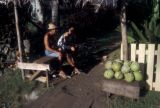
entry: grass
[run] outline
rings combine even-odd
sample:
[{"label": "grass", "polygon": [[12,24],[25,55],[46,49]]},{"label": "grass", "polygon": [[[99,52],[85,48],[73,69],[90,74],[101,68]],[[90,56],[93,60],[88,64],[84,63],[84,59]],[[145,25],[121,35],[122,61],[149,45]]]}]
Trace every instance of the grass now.
[{"label": "grass", "polygon": [[0,77],[0,108],[22,108],[22,106],[25,102],[24,95],[30,93],[36,88],[41,87],[38,89],[42,89],[45,87],[40,86],[37,82],[31,81],[33,82],[23,81],[22,79],[20,71],[18,70],[12,71],[14,70],[8,69],[7,69],[2,77]]},{"label": "grass", "polygon": [[108,99],[108,97],[106,101],[108,108],[160,108],[160,101],[159,103],[160,99],[160,92],[153,91],[149,91],[146,95],[146,96],[139,98],[141,99],[136,100],[132,101],[134,100],[125,97],[119,96],[114,96]]}]

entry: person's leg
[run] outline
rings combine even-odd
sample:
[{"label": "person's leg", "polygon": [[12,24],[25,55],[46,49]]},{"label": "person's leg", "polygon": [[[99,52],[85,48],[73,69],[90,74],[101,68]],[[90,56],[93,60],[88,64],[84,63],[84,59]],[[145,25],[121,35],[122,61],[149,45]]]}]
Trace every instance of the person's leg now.
[{"label": "person's leg", "polygon": [[75,74],[80,74],[80,72],[75,65],[75,63],[73,57],[69,56],[69,54],[66,54],[67,61],[74,69]]},{"label": "person's leg", "polygon": [[62,65],[62,58],[59,58],[60,57],[58,53],[54,52],[51,52],[47,50],[45,50],[45,54],[46,56],[58,58],[59,63],[59,73],[58,74],[61,78],[66,79],[67,77],[64,71],[61,69]]},{"label": "person's leg", "polygon": [[67,61],[69,64],[70,65],[73,67],[75,67],[74,61],[72,57],[70,57],[67,53],[66,56]]}]

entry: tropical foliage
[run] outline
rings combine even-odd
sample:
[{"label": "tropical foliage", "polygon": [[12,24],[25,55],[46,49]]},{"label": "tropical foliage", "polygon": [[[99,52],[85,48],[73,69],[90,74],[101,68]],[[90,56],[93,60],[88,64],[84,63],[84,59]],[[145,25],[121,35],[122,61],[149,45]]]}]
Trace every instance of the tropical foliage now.
[{"label": "tropical foliage", "polygon": [[160,7],[160,0],[152,0],[151,3],[151,13],[149,17],[141,23],[139,24],[133,22],[135,21],[131,21],[130,23],[131,29],[130,34],[134,37],[137,42],[150,43],[156,43],[160,42],[160,34],[159,36],[160,32],[160,12],[159,14],[160,10],[159,11]]}]

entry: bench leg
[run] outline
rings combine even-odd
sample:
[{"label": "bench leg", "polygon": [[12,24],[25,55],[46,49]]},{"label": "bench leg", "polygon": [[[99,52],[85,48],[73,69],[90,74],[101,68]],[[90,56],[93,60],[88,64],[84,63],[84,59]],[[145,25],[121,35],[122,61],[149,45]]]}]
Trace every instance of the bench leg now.
[{"label": "bench leg", "polygon": [[46,71],[46,83],[47,89],[49,86],[49,80],[48,75],[48,71]]}]

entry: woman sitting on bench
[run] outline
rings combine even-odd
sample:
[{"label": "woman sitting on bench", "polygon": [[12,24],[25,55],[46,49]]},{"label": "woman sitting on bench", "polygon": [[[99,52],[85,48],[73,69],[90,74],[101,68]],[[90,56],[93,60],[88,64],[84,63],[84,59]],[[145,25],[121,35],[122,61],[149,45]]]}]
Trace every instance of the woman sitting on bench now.
[{"label": "woman sitting on bench", "polygon": [[[55,42],[52,40],[55,40],[56,31],[57,27],[53,24],[51,22],[48,26],[48,30],[50,30],[45,34],[44,39],[45,53],[46,56],[58,58],[59,62],[60,66],[61,65],[62,55],[60,51],[56,49],[56,43],[52,43]],[[66,79],[68,77],[66,75],[62,70],[61,68],[60,71],[58,75],[62,78]]]}]

